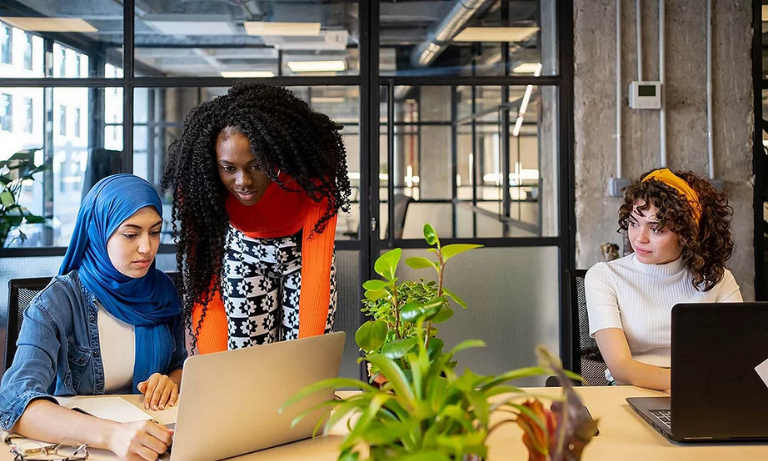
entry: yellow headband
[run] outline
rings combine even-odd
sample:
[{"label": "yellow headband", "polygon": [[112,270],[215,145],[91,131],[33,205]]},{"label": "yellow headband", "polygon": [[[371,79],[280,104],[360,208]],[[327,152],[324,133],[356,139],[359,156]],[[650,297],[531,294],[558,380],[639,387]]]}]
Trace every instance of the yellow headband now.
[{"label": "yellow headband", "polygon": [[698,226],[702,212],[701,205],[699,201],[698,194],[686,181],[676,175],[666,168],[662,168],[652,172],[643,178],[642,182],[646,182],[650,180],[655,180],[663,183],[677,190],[680,195],[687,200],[691,208],[694,220]]}]

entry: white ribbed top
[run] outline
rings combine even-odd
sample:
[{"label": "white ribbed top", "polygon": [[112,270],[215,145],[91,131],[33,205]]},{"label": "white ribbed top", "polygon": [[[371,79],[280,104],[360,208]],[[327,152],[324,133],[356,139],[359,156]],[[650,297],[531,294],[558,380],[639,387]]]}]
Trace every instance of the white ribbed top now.
[{"label": "white ribbed top", "polygon": [[741,302],[742,298],[739,287],[730,271],[726,269],[722,281],[707,292],[697,291],[691,283],[692,275],[683,265],[682,258],[664,265],[651,265],[640,263],[633,254],[607,263],[598,263],[588,271],[585,281],[586,298],[588,310],[590,336],[601,329],[616,328],[624,330],[633,359],[646,364],[662,367],[670,367],[671,341],[671,308],[679,303]]}]

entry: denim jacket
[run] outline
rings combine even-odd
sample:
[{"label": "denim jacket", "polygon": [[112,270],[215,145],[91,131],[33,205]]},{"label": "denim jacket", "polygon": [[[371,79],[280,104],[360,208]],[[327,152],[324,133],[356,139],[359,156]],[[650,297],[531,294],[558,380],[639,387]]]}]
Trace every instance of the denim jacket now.
[{"label": "denim jacket", "polygon": [[[49,285],[35,297],[24,313],[13,364],[4,374],[0,383],[0,428],[10,430],[33,399],[42,398],[57,402],[52,396],[95,395],[104,394],[105,382],[97,319],[98,312],[95,296],[81,284],[76,270],[66,275],[55,277]],[[181,368],[186,355],[182,323],[180,318],[171,326],[175,336],[174,348],[169,367],[165,374]]]}]

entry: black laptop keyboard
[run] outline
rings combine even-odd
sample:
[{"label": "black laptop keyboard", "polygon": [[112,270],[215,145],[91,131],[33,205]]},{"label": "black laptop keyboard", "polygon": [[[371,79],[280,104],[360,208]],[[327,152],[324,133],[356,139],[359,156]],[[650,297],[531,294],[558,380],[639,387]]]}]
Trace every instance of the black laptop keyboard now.
[{"label": "black laptop keyboard", "polygon": [[664,424],[671,429],[671,410],[651,410],[650,413],[660,420]]}]

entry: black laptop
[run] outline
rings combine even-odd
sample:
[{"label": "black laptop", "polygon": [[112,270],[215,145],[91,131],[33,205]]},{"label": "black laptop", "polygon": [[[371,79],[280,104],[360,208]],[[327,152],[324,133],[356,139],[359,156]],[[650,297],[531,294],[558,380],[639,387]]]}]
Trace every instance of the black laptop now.
[{"label": "black laptop", "polygon": [[768,386],[754,368],[768,360],[768,302],[753,303],[679,304],[672,308],[671,354],[671,397],[629,397],[626,402],[660,433],[670,439],[679,442],[741,441],[768,440]]}]

